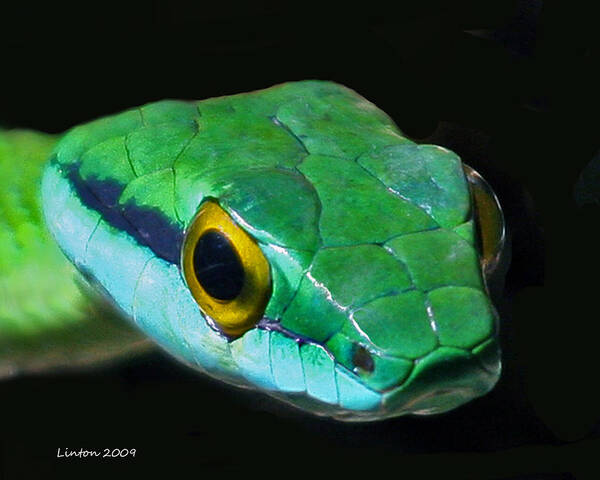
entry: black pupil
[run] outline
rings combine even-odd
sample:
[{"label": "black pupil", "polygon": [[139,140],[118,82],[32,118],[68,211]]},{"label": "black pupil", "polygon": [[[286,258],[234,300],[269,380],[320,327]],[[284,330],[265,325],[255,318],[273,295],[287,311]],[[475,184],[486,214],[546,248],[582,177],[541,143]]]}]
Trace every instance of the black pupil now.
[{"label": "black pupil", "polygon": [[213,298],[226,301],[235,299],[241,292],[244,282],[244,271],[239,258],[227,238],[218,231],[208,231],[199,238],[194,251],[193,263],[196,276],[203,289]]}]

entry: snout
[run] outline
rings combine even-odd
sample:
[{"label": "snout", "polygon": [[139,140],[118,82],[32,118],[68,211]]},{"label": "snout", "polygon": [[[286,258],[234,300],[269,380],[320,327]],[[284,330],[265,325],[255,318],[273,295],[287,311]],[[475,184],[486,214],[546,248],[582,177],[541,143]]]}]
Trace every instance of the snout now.
[{"label": "snout", "polygon": [[421,415],[443,413],[485,394],[493,388],[499,378],[501,369],[500,352],[497,341],[494,337],[470,352],[452,347],[441,347],[417,362],[413,371],[404,384],[386,393],[383,399],[383,410],[391,416],[407,413]]}]

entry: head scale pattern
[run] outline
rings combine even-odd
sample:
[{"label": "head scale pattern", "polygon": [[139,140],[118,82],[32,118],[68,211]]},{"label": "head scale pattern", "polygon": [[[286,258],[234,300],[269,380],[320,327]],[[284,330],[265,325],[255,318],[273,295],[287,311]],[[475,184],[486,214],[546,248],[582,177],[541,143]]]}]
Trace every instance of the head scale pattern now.
[{"label": "head scale pattern", "polygon": [[[134,323],[180,360],[229,383],[254,386],[313,412],[350,420],[372,420],[409,413],[433,413],[448,410],[488,391],[497,380],[500,368],[495,311],[489,300],[479,264],[470,194],[458,156],[438,146],[418,145],[405,138],[387,115],[353,91],[331,82],[309,81],[284,84],[260,91],[196,102],[162,101],[76,127],[61,139],[44,174],[43,188],[46,222],[70,261],[103,289]],[[179,260],[185,231],[204,200],[213,198],[258,244],[271,267],[272,293],[262,319],[240,337],[230,338],[215,330],[205,319],[182,279]]]}]

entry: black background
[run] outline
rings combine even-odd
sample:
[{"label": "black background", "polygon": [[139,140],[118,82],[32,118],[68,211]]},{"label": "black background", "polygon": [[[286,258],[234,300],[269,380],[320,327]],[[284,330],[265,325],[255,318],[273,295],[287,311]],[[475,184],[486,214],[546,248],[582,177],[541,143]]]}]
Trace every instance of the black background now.
[{"label": "black background", "polygon": [[[163,468],[178,476],[236,470],[267,475],[360,474],[368,477],[569,479],[598,477],[600,398],[596,384],[598,380],[600,317],[598,312],[599,206],[576,207],[572,192],[579,173],[600,146],[598,127],[598,51],[593,13],[572,2],[514,1],[396,2],[394,9],[372,6],[334,8],[325,4],[262,2],[239,5],[223,2],[146,2],[142,7],[131,4],[82,3],[79,8],[53,5],[4,7],[0,17],[0,125],[57,132],[104,114],[162,98],[197,99],[252,90],[285,81],[312,78],[334,80],[355,89],[394,118],[402,130],[418,141],[436,143],[454,150],[494,186],[506,211],[514,256],[501,310],[504,369],[501,381],[491,393],[441,417],[398,419],[376,424],[348,425],[307,417],[258,395],[232,390],[180,366],[159,353],[118,366],[58,375],[16,378],[0,384],[0,473],[9,478],[57,477],[70,470],[87,474],[111,468],[121,473]],[[135,459],[56,459],[56,449],[136,448]]]}]

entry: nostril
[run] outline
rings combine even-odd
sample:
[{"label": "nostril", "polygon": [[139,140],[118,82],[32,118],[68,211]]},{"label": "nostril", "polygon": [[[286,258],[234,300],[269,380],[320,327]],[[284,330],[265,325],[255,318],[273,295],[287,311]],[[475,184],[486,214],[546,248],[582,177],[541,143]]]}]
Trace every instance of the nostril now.
[{"label": "nostril", "polygon": [[352,361],[355,367],[363,371],[368,373],[372,373],[374,369],[374,361],[369,351],[364,347],[360,345],[356,345],[353,354]]}]

